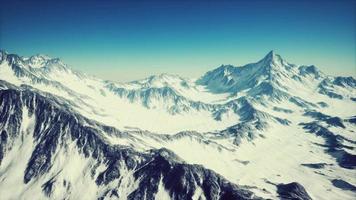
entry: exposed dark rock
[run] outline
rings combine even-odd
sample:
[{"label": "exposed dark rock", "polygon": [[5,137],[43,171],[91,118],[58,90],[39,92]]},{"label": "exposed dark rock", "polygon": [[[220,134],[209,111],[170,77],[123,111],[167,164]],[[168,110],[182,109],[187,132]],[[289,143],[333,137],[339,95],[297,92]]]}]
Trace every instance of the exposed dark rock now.
[{"label": "exposed dark rock", "polygon": [[343,87],[347,87],[356,88],[356,80],[352,77],[351,76],[347,77],[339,77],[341,76],[334,78],[333,84]]},{"label": "exposed dark rock", "polygon": [[349,169],[355,169],[356,167],[356,155],[351,154],[344,150],[333,150],[335,151],[330,151],[330,155],[334,156],[336,159],[336,160],[341,167]]},{"label": "exposed dark rock", "polygon": [[320,120],[325,122],[329,125],[337,127],[346,128],[344,124],[342,119],[338,117],[334,117],[327,115],[324,114],[316,111],[307,111],[304,115],[312,117],[317,120]]},{"label": "exposed dark rock", "polygon": [[288,113],[293,113],[293,111],[289,109],[279,108],[281,107],[273,107],[273,110],[280,112],[286,113],[290,114]]},{"label": "exposed dark rock", "polygon": [[305,164],[300,164],[303,166],[315,169],[319,169],[326,168],[324,167],[332,164],[322,163],[309,163]]},{"label": "exposed dark rock", "polygon": [[309,66],[300,66],[299,69],[299,74],[303,76],[311,75],[312,76],[316,79],[318,79],[322,77],[322,72],[321,72],[313,65]]},{"label": "exposed dark rock", "polygon": [[282,200],[304,200],[311,200],[311,198],[302,185],[296,182],[291,182],[293,183],[285,184],[278,184],[277,187],[277,192]]},{"label": "exposed dark rock", "polygon": [[310,133],[312,133],[316,135],[324,138],[325,142],[324,148],[325,147],[327,148],[326,152],[334,157],[340,166],[344,168],[350,169],[354,169],[356,166],[356,155],[353,155],[345,151],[343,148],[350,148],[347,146],[343,145],[343,143],[344,137],[335,134],[328,129],[320,125],[316,122],[312,122],[308,123],[301,123],[299,124]]},{"label": "exposed dark rock", "polygon": [[55,183],[55,179],[53,178],[51,179],[42,185],[42,189],[44,193],[47,197],[50,197],[53,190],[53,184]]},{"label": "exposed dark rock", "polygon": [[356,192],[356,186],[353,185],[343,180],[339,179],[335,179],[331,180],[331,181],[334,186],[343,190],[348,190]]},{"label": "exposed dark rock", "polygon": [[354,117],[351,117],[348,119],[346,121],[353,124],[356,124],[356,116],[352,116]]},{"label": "exposed dark rock", "polygon": [[339,99],[343,99],[343,96],[339,94],[335,93],[331,91],[323,91],[323,90],[319,93],[324,94],[330,97],[331,98]]},{"label": "exposed dark rock", "polygon": [[318,102],[317,104],[323,108],[328,107],[328,104],[324,102]]},{"label": "exposed dark rock", "polygon": [[304,108],[308,108],[319,107],[316,104],[306,101],[298,97],[294,96],[294,97],[289,98],[289,100],[292,104],[293,103],[298,106]]}]

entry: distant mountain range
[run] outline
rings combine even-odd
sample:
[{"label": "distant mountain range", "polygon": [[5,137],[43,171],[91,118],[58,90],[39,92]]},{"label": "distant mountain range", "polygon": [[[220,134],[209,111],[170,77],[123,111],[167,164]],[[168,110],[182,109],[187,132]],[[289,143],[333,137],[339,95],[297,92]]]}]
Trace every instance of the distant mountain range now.
[{"label": "distant mountain range", "polygon": [[71,69],[59,59],[37,54],[28,58],[0,50],[0,199],[200,199],[354,199],[356,190],[356,133],[356,81],[354,77],[335,77],[326,75],[314,66],[300,66],[289,63],[273,51],[257,62],[238,67],[231,65],[223,65],[206,73],[197,79],[188,79],[176,75],[162,74],[131,82],[119,83],[105,80]]}]

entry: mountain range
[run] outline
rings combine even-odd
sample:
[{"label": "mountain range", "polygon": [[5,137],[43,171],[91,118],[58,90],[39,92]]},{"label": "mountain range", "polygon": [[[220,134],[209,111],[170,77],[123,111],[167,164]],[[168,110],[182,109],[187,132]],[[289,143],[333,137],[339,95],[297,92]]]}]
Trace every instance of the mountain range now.
[{"label": "mountain range", "polygon": [[123,83],[104,80],[70,68],[59,59],[39,54],[31,57],[25,57],[0,50],[0,199],[200,199],[354,199],[356,190],[356,134],[356,79],[352,77],[328,76],[313,65],[308,66],[291,64],[273,51],[257,62],[241,66],[223,65],[204,74],[196,79],[188,79],[177,75],[163,74],[151,76],[145,79]]}]

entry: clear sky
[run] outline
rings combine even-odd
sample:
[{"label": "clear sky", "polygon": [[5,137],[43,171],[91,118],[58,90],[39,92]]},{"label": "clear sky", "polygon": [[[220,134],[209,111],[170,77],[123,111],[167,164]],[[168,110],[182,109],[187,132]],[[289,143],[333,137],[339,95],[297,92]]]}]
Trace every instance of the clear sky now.
[{"label": "clear sky", "polygon": [[327,74],[356,76],[356,21],[355,16],[356,0],[313,1],[295,0],[268,1],[264,0],[232,1],[186,0],[174,1],[167,0],[161,1],[150,0],[112,1],[103,0],[91,1],[38,1],[0,0],[0,48],[9,52],[27,56],[39,53],[46,54],[52,57],[59,57],[73,68],[107,79],[118,81],[126,81],[164,72],[178,74],[187,77],[195,77],[222,64],[242,65],[259,60],[272,49],[293,64],[314,64]]}]

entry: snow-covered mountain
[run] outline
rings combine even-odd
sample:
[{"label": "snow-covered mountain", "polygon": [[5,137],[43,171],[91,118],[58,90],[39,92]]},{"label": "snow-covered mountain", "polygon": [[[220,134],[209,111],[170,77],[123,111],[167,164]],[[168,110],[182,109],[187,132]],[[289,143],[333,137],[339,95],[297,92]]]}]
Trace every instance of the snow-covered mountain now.
[{"label": "snow-covered mountain", "polygon": [[299,66],[288,62],[272,51],[259,61],[239,67],[224,64],[194,80],[167,74],[152,76],[146,79],[125,83],[106,81],[71,69],[58,58],[53,59],[44,55],[36,55],[28,58],[0,51],[0,194],[5,199],[202,199],[257,199],[261,198],[338,199],[354,199],[356,183],[356,145],[355,127],[356,111],[356,80],[352,77],[337,77],[327,76],[314,66]]}]

